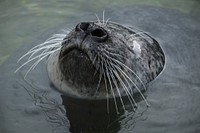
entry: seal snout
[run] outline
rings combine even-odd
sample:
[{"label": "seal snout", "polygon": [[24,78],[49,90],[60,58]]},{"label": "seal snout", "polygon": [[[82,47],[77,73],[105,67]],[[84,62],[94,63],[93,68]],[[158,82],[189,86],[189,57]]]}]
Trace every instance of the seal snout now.
[{"label": "seal snout", "polygon": [[108,37],[108,33],[101,27],[97,25],[96,25],[92,22],[83,22],[79,23],[76,27],[75,31],[78,32],[82,32],[82,34],[86,34],[84,35],[90,37],[93,41],[100,42],[106,41],[106,40]]}]

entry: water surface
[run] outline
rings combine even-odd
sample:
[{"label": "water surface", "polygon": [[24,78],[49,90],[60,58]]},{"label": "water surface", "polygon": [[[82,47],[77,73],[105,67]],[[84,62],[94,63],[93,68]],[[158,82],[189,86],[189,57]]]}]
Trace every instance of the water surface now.
[{"label": "water surface", "polygon": [[[194,15],[200,12],[191,5],[198,6],[198,2],[194,1],[183,3],[179,1],[167,4],[161,1],[157,2],[153,1],[147,3],[143,2],[135,2],[143,5],[135,5],[125,6],[133,2],[128,2],[123,5],[120,1],[112,3],[108,7],[104,6],[109,2],[103,2],[99,4],[89,1],[85,2],[81,1],[71,2],[60,1],[45,3],[38,2],[32,3],[28,1],[15,2],[16,6],[6,1],[2,1],[1,6],[4,8],[4,14],[1,14],[1,24],[2,30],[1,43],[1,53],[4,58],[8,56],[22,44],[24,44],[1,65],[0,70],[0,84],[1,88],[0,93],[0,131],[4,133],[24,133],[29,132],[38,133],[51,132],[58,133],[78,132],[82,131],[94,133],[94,132],[123,132],[121,133],[134,132],[141,133],[145,132],[152,133],[162,132],[169,133],[195,133],[200,132],[200,103],[199,105],[200,97],[200,60],[199,56],[200,46],[200,27],[199,18]],[[164,70],[155,80],[148,85],[148,92],[146,93],[150,106],[147,111],[143,100],[139,102],[138,114],[131,111],[125,115],[123,114],[118,115],[114,114],[107,115],[101,112],[103,106],[102,102],[96,104],[90,101],[80,101],[66,97],[54,89],[47,76],[46,70],[45,61],[38,65],[36,69],[30,73],[25,81],[22,75],[28,70],[28,66],[18,73],[14,75],[14,71],[21,64],[16,64],[17,59],[30,48],[44,41],[53,34],[58,32],[62,29],[76,24],[82,20],[95,20],[94,12],[100,15],[105,7],[106,11],[106,18],[111,17],[112,20],[120,23],[132,25],[148,32],[159,42],[166,56],[166,62]],[[2,5],[10,6],[9,10]],[[85,7],[89,4],[89,8]],[[95,127],[99,130],[95,131]]]}]

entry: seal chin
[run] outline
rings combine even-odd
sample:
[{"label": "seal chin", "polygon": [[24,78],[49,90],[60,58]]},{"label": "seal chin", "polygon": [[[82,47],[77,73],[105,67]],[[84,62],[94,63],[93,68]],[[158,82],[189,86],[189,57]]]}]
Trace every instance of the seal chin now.
[{"label": "seal chin", "polygon": [[77,88],[95,88],[97,83],[98,79],[99,78],[94,75],[95,71],[95,68],[92,62],[87,54],[83,51],[79,49],[73,48],[75,49],[72,49],[66,53],[62,55],[60,55],[59,64],[60,70],[63,75],[65,81],[73,86]]},{"label": "seal chin", "polygon": [[[62,92],[69,96],[78,98],[83,99],[94,98],[92,97],[97,96],[96,91],[97,85],[99,81],[99,72],[97,72],[95,67],[87,54],[83,51],[77,48],[76,48],[65,51],[64,51],[62,55],[60,55],[59,51],[51,55],[48,62],[47,69],[49,76],[50,79],[53,83],[56,88]],[[104,94],[98,94],[98,96],[104,98]]]}]

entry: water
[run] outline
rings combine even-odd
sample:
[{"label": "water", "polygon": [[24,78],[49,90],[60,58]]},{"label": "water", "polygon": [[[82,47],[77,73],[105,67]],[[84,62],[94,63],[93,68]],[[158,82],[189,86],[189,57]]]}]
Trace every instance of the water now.
[{"label": "water", "polygon": [[[29,132],[37,133],[52,132],[59,133],[72,131],[77,132],[83,131],[92,132],[97,129],[100,132],[139,132],[150,132],[154,133],[158,132],[175,133],[195,133],[200,132],[200,112],[198,111],[200,107],[199,100],[200,88],[199,57],[200,43],[200,26],[198,14],[199,14],[199,2],[194,0],[188,1],[151,1],[147,2],[143,1],[118,1],[114,2],[106,1],[97,2],[91,1],[53,1],[43,2],[35,1],[33,2],[24,0],[12,2],[6,1],[1,1],[0,24],[1,33],[0,40],[1,40],[0,49],[1,62],[5,62],[1,65],[0,86],[0,132],[5,133],[18,133]],[[22,72],[15,74],[13,72],[19,65],[15,62],[20,56],[33,46],[43,41],[52,34],[67,26],[71,26],[83,20],[95,20],[94,12],[100,14],[106,8],[106,18],[111,17],[113,21],[130,24],[140,28],[150,33],[161,45],[166,56],[166,64],[164,70],[161,75],[148,85],[148,92],[146,95],[151,106],[147,111],[143,100],[139,103],[140,107],[138,110],[139,113],[127,112],[128,116],[122,115],[101,113],[101,109],[105,105],[100,103],[96,104],[90,101],[81,101],[68,98],[56,91],[49,81],[46,72],[45,62],[42,63],[28,76],[27,81],[23,79],[22,73],[26,72],[29,68],[24,68]],[[118,8],[135,3],[142,5],[134,6],[129,6],[125,8]],[[21,48],[13,54],[11,54],[19,47]],[[149,6],[141,6],[144,4]]]},{"label": "water", "polygon": [[60,24],[69,22],[67,21],[73,19],[80,13],[85,12],[90,12],[94,13],[101,12],[104,10],[114,6],[120,6],[132,4],[137,4],[152,5],[160,7],[165,7],[171,9],[175,9],[180,11],[184,13],[190,14],[192,16],[196,19],[200,20],[198,16],[200,11],[200,4],[198,0],[170,0],[166,1],[162,0],[147,0],[149,1],[143,0],[117,0],[113,1],[109,0],[98,1],[88,0],[87,1],[81,0],[72,0],[74,1],[66,0],[68,1],[60,0],[49,0],[48,2],[36,0],[33,1],[29,0],[17,0],[13,1],[9,0],[0,0],[0,30],[1,28],[0,35],[0,64],[7,59],[11,53],[15,51],[19,46],[24,44],[46,30],[52,27],[54,27]]}]

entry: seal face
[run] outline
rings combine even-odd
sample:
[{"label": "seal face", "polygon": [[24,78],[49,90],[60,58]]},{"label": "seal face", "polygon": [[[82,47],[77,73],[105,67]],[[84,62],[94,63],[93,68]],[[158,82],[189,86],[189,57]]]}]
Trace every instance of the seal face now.
[{"label": "seal face", "polygon": [[49,76],[52,82],[58,89],[67,94],[81,98],[96,99],[102,99],[106,98],[127,96],[131,97],[135,93],[140,93],[143,97],[142,91],[146,91],[145,84],[156,78],[163,69],[165,60],[164,54],[157,41],[147,34],[143,32],[138,32],[125,26],[112,22],[103,23],[99,21],[97,22],[81,22],[70,32],[63,38],[60,50],[55,51],[49,58],[47,68]]}]

